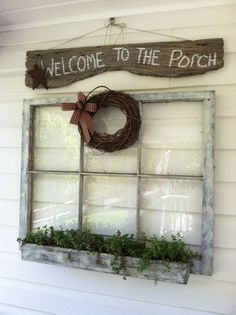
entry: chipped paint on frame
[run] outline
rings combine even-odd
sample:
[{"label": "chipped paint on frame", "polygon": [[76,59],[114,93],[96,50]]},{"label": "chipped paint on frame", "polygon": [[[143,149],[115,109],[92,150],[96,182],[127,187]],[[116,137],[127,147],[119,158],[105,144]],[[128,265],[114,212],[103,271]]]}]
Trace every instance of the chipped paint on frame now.
[{"label": "chipped paint on frame", "polygon": [[[214,216],[214,143],[215,121],[215,91],[196,91],[192,92],[175,92],[130,94],[133,98],[142,103],[151,103],[174,102],[183,101],[190,102],[203,101],[204,123],[204,146],[203,150],[204,154],[203,173],[203,177],[199,178],[203,183],[202,219],[202,228],[201,251],[202,258],[201,261],[194,261],[191,267],[191,272],[197,274],[211,275],[213,270],[213,238]],[[56,98],[51,98],[24,100],[23,115],[22,142],[22,158],[21,181],[20,219],[20,237],[24,238],[31,225],[31,210],[30,206],[31,194],[30,190],[31,186],[31,176],[30,169],[31,157],[30,148],[32,140],[32,114],[34,106],[58,106],[63,102],[74,102],[76,97],[60,97]],[[29,260],[45,262],[42,258],[46,250],[42,247],[37,249],[37,255],[33,253],[36,249],[33,245],[27,247],[27,255],[22,254],[24,259]],[[52,256],[48,256],[49,263],[55,262],[55,254]],[[68,263],[63,260],[62,265],[68,266]],[[61,249],[57,249],[55,253],[59,253]],[[129,176],[138,176],[132,174]]]}]

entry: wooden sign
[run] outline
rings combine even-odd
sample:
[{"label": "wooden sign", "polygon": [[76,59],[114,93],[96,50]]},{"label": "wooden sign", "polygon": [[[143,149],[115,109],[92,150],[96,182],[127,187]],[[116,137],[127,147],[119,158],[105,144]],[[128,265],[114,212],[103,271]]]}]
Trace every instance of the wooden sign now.
[{"label": "wooden sign", "polygon": [[[125,70],[135,74],[142,75],[160,77],[176,77],[202,74],[223,67],[223,39],[202,39],[204,40],[148,43],[108,46],[102,46],[64,49],[47,50],[27,51],[26,70],[25,86],[32,87],[32,71],[36,64],[43,69],[46,75],[48,88],[53,88],[66,86],[74,82],[108,71],[121,70]],[[38,87],[42,88],[41,83]]]}]

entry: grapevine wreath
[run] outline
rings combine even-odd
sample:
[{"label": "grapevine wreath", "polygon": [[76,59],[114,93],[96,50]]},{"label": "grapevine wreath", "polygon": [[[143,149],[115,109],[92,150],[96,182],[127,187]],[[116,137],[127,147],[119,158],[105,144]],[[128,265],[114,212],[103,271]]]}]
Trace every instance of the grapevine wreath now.
[{"label": "grapevine wreath", "polygon": [[[75,103],[62,103],[61,107],[63,111],[74,110],[70,123],[78,125],[79,132],[85,143],[91,148],[107,152],[112,152],[125,149],[131,146],[137,141],[141,123],[141,119],[138,104],[131,96],[123,92],[111,90],[106,87],[106,91],[105,91],[91,95],[96,89],[102,87],[100,86],[93,90],[86,96],[80,92],[78,94],[78,101]],[[96,126],[93,117],[101,108],[107,108],[109,107],[115,107],[120,109],[126,116],[126,122],[125,126],[117,131],[113,134],[99,133],[96,130]]]}]

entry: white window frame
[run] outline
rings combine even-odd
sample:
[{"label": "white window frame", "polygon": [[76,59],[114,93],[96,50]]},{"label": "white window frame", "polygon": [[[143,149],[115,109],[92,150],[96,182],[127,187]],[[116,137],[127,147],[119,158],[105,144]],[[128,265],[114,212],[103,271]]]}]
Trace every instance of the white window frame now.
[{"label": "white window frame", "polygon": [[[129,94],[138,101],[140,105],[149,103],[178,102],[194,102],[199,101],[203,102],[203,122],[204,126],[203,147],[203,176],[153,175],[156,178],[182,178],[202,180],[203,184],[202,217],[201,253],[202,257],[200,261],[195,261],[191,269],[192,273],[211,275],[213,268],[213,238],[214,216],[214,144],[215,122],[215,91],[196,91],[192,92],[169,92],[157,93]],[[32,168],[32,157],[31,153],[33,134],[33,112],[36,107],[51,106],[59,106],[64,102],[76,102],[75,97],[63,97],[61,98],[53,98],[24,100],[23,108],[22,137],[22,157],[21,180],[20,213],[20,225],[19,238],[24,239],[28,231],[31,231],[32,222],[31,199],[31,190],[32,174],[37,173],[41,174],[45,173],[52,174],[61,173],[57,171],[34,171]],[[88,174],[88,172],[83,172],[83,159],[80,159],[80,171],[76,172],[63,172],[63,174],[77,174],[80,178],[80,194],[82,194],[83,186],[83,176]],[[141,177],[143,177],[140,168],[140,154],[138,154],[139,158],[138,169],[136,176],[138,180],[137,191],[139,192]],[[138,201],[137,208],[136,224],[137,228],[137,235],[139,235],[140,219],[140,205]],[[79,211],[79,228],[82,228],[82,206],[83,198],[80,198]],[[81,140],[81,156],[83,156],[84,145]],[[127,176],[127,174],[122,173],[121,175]],[[109,174],[112,176],[120,174]]]}]

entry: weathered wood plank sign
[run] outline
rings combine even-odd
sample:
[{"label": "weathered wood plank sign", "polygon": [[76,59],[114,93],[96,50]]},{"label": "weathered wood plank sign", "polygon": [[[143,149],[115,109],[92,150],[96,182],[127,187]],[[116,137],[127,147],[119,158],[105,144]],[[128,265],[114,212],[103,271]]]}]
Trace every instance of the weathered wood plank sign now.
[{"label": "weathered wood plank sign", "polygon": [[[32,77],[29,72],[33,70],[36,63],[44,70],[47,78],[47,84],[48,88],[62,87],[83,79],[108,71],[121,70],[125,70],[135,74],[142,75],[160,77],[177,77],[202,74],[223,67],[224,63],[223,58],[223,39],[207,39],[192,41],[184,41],[147,43],[109,46],[103,46],[76,48],[48,50],[27,51],[26,74],[25,82],[27,87],[32,87]],[[43,86],[39,85],[40,89]]]}]

